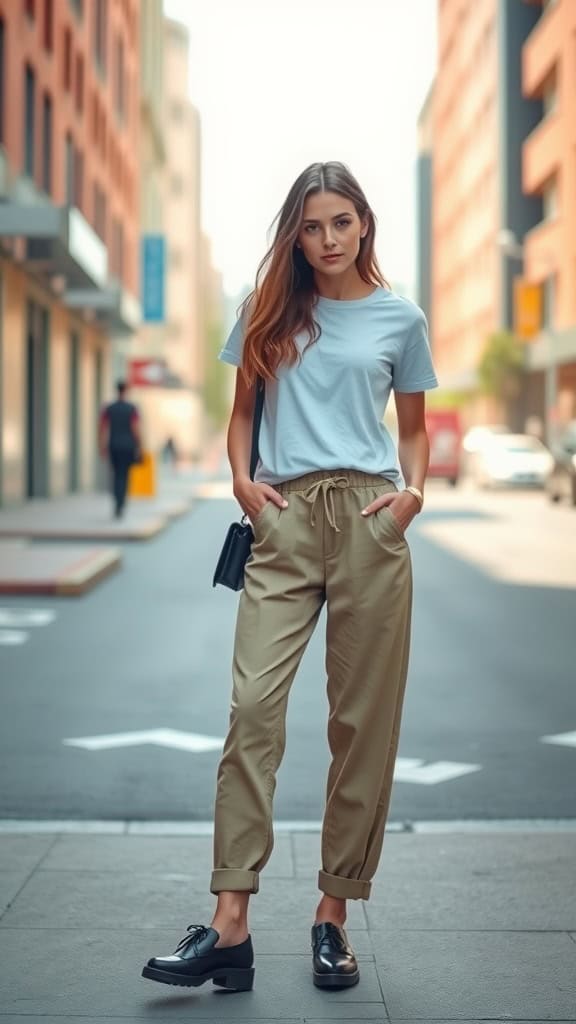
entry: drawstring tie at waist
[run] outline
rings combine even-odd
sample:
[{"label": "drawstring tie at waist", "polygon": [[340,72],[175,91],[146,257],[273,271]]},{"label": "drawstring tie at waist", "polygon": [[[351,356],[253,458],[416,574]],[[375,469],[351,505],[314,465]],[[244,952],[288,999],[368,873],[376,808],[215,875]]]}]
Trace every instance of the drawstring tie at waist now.
[{"label": "drawstring tie at waist", "polygon": [[325,514],[329,524],[337,532],[341,532],[336,522],[334,504],[334,497],[332,492],[336,489],[344,489],[348,487],[349,483],[347,477],[341,476],[336,477],[330,477],[322,479],[311,485],[303,494],[303,498],[311,504],[310,524],[315,527],[315,507],[318,498],[321,492],[323,498]]}]

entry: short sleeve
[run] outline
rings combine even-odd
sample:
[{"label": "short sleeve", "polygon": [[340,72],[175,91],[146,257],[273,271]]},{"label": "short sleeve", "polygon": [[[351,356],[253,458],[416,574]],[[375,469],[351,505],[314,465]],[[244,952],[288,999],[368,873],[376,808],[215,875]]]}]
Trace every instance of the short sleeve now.
[{"label": "short sleeve", "polygon": [[398,359],[393,371],[393,389],[401,393],[412,393],[434,389],[438,386],[438,381],[434,370],[428,337],[428,330],[426,318],[423,312],[418,308],[416,318],[410,328],[407,336],[400,349]]},{"label": "short sleeve", "polygon": [[218,357],[222,361],[240,367],[242,359],[243,333],[243,326],[242,321],[239,317]]}]

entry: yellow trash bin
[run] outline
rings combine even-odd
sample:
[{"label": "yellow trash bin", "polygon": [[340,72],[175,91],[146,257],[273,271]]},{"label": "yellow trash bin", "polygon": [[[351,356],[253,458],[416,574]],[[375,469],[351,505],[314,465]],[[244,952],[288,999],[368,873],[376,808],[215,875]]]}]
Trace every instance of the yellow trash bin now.
[{"label": "yellow trash bin", "polygon": [[128,494],[132,498],[143,498],[154,497],[156,494],[156,467],[155,460],[151,452],[143,450],[141,462],[133,465],[130,470]]}]

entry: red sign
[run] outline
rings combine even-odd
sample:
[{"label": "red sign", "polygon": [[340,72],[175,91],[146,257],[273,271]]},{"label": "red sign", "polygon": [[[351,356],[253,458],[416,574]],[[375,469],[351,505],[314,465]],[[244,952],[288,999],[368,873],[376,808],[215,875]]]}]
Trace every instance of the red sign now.
[{"label": "red sign", "polygon": [[459,475],[461,442],[461,425],[459,413],[455,410],[431,410],[426,410],[426,427],[430,445],[430,461],[428,475],[432,477],[442,477],[457,481]]},{"label": "red sign", "polygon": [[137,359],[130,361],[128,369],[128,378],[130,387],[139,387],[162,386],[166,378],[166,365],[164,360],[160,359],[150,359]]}]

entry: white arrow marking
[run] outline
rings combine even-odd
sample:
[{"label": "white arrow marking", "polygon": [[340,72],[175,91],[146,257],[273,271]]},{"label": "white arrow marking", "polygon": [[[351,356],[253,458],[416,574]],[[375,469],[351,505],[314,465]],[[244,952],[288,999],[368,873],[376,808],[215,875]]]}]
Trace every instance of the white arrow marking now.
[{"label": "white arrow marking", "polygon": [[165,728],[145,731],[139,731],[81,738],[62,740],[65,745],[74,746],[94,751],[123,747],[135,746],[149,744],[192,752],[203,752],[221,749],[224,743],[223,739]]},{"label": "white arrow marking", "polygon": [[559,745],[576,747],[576,731],[573,732],[541,737],[541,742]]},{"label": "white arrow marking", "polygon": [[433,785],[460,777],[481,770],[481,766],[477,765],[445,761],[440,761],[428,764],[421,760],[417,759],[399,757],[396,761],[394,773],[394,781],[426,785]]},{"label": "white arrow marking", "polygon": [[0,630],[0,645],[13,646],[20,645],[26,642],[28,635],[25,631],[11,630]]},{"label": "white arrow marking", "polygon": [[[65,745],[96,751],[149,744],[196,753],[223,749],[224,739],[165,728],[152,730],[131,732],[62,740]],[[433,785],[481,770],[481,766],[454,762],[442,761],[426,764],[422,759],[406,758],[397,758],[394,775],[395,781],[427,785]]]},{"label": "white arrow marking", "polygon": [[44,626],[52,623],[56,617],[56,612],[50,610],[28,609],[20,609],[0,608],[0,627],[19,627]]}]

